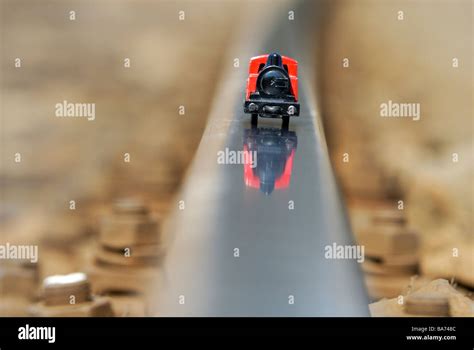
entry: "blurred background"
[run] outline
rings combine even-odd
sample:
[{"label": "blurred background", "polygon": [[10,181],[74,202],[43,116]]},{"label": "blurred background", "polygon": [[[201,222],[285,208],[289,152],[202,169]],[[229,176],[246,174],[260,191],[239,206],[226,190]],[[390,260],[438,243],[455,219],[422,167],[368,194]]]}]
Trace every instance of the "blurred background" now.
[{"label": "blurred background", "polygon": [[[474,286],[473,175],[472,5],[472,1],[341,1],[331,2],[326,20],[320,59],[320,98],[329,147],[335,170],[346,197],[356,237],[364,225],[363,212],[369,208],[389,206],[402,209],[409,224],[416,232],[419,248],[412,251],[418,258],[418,280],[444,277],[471,290]],[[407,118],[380,118],[380,104],[388,101],[420,103],[421,117],[417,122]],[[372,296],[378,298],[388,295],[397,296],[401,284],[406,284],[407,278],[401,278],[399,282],[369,273],[368,281]],[[345,164],[342,156],[347,153],[351,160]],[[345,68],[342,63],[346,57],[350,66]]]},{"label": "blurred background", "polygon": [[[41,260],[34,272],[2,272],[2,314],[23,314],[25,306],[38,298],[35,287],[45,276],[88,270],[103,216],[110,215],[111,203],[118,198],[134,196],[144,200],[160,218],[166,217],[171,201],[182,181],[202,135],[221,71],[235,62],[224,60],[240,26],[245,25],[245,10],[252,7],[253,1],[106,1],[61,1],[1,0],[1,102],[2,158],[0,174],[2,186],[1,227],[0,243],[40,245]],[[413,244],[405,249],[408,260],[394,267],[383,265],[383,257],[373,256],[374,266],[364,267],[372,301],[395,297],[415,284],[425,285],[437,278],[445,279],[465,297],[466,307],[460,314],[473,313],[471,301],[474,287],[473,199],[472,36],[472,2],[468,0],[404,1],[336,1],[322,2],[323,21],[317,33],[307,33],[318,40],[318,97],[332,163],[346,200],[356,238],[366,245],[369,216],[379,208],[403,210],[403,217],[409,224]],[[379,105],[387,100],[421,103],[421,120],[379,117]],[[84,118],[56,118],[54,105],[63,101],[96,104],[96,120],[88,121]],[[147,314],[141,309],[129,308],[125,314]],[[248,57],[241,57],[241,69],[246,69]],[[21,67],[14,66],[17,58],[21,58]],[[19,152],[22,162],[14,162]],[[379,311],[392,315],[399,311]],[[347,152],[350,162],[342,161]],[[71,11],[75,11],[75,20],[71,20]]]}]

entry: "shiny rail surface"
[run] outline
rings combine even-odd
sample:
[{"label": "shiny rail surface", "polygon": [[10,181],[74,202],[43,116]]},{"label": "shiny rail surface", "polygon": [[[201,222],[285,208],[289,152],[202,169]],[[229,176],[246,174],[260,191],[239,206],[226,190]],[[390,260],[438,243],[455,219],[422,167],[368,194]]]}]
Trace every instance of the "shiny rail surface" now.
[{"label": "shiny rail surface", "polygon": [[[325,259],[325,246],[354,244],[352,236],[331,167],[314,94],[316,39],[309,34],[314,32],[314,24],[320,15],[318,7],[307,3],[302,8],[287,2],[271,11],[263,4],[253,6],[238,44],[230,53],[230,63],[233,57],[241,58],[241,66],[237,69],[233,67],[223,74],[205,132],[181,193],[176,199],[176,208],[164,228],[169,246],[161,274],[155,281],[153,313],[160,316],[368,316],[368,300],[359,264],[353,259]],[[248,60],[251,56],[276,51],[299,60],[300,116],[291,119],[289,130],[281,129],[281,120],[260,119],[257,127],[252,128],[249,115],[245,115],[242,108]],[[260,188],[252,187],[252,178],[246,176],[243,164],[218,164],[219,152],[241,152],[260,143],[257,149],[257,166],[261,162],[260,174],[269,183]],[[283,173],[288,174],[288,161],[292,157],[289,184],[282,180],[272,188],[271,182]],[[289,22],[287,13],[294,9],[297,20]],[[270,31],[267,37],[250,29]]]}]

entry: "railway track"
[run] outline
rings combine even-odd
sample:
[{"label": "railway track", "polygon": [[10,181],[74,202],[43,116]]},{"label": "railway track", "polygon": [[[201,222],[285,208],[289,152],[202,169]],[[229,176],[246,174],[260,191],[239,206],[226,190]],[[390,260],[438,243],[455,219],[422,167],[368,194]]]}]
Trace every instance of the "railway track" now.
[{"label": "railway track", "polygon": [[[368,300],[359,263],[354,259],[332,259],[324,254],[328,246],[353,247],[354,243],[330,164],[315,95],[315,40],[312,34],[320,14],[316,6],[307,2],[299,6],[289,2],[272,9],[262,5],[252,5],[237,45],[230,52],[229,63],[239,57],[240,67],[230,67],[223,73],[206,129],[182,190],[176,198],[176,208],[165,225],[164,232],[168,247],[162,271],[154,282],[154,314],[167,316],[368,316]],[[254,55],[275,51],[297,59],[300,65],[301,116],[291,119],[288,131],[281,128],[281,120],[260,119],[257,127],[252,127],[249,116],[244,114],[242,107],[248,59]],[[269,143],[288,145],[291,140],[294,153],[291,176],[288,186],[260,189],[246,185],[243,164],[220,164],[217,159],[219,152],[241,152],[249,138],[265,134]],[[265,161],[262,150],[256,161]],[[290,19],[292,10],[296,20]]]}]

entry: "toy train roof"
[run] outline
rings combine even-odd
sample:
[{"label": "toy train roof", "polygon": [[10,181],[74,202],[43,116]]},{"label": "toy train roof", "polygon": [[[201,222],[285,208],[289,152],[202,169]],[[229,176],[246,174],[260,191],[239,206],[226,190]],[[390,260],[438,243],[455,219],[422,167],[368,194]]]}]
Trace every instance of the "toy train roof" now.
[{"label": "toy train roof", "polygon": [[[263,55],[255,56],[250,59],[249,69],[249,73],[255,72],[258,71],[258,68],[262,63],[265,64],[269,55],[270,54],[265,54]],[[298,63],[296,60],[286,56],[281,56],[282,58],[283,64],[288,65],[292,65],[294,68],[296,74],[296,71]]]},{"label": "toy train roof", "polygon": [[[270,54],[265,54],[263,55],[255,56],[250,59],[250,61],[259,60],[266,60],[269,55]],[[286,56],[281,56],[283,60],[289,63],[294,64],[298,64],[298,62],[296,60]]]}]

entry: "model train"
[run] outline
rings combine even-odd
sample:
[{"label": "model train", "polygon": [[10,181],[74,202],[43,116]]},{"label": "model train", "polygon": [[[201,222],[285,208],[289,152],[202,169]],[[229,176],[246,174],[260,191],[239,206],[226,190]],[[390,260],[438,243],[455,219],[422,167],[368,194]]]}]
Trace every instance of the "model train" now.
[{"label": "model train", "polygon": [[288,125],[290,116],[298,116],[300,107],[298,101],[298,92],[297,61],[288,57],[282,56],[276,53],[252,57],[249,64],[249,75],[247,80],[246,95],[244,106],[244,112],[251,114],[252,124],[257,124],[258,116],[270,118],[282,118],[284,124]]}]

